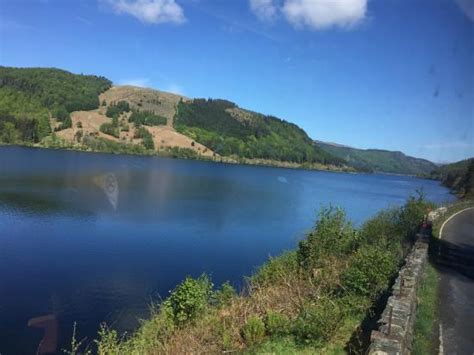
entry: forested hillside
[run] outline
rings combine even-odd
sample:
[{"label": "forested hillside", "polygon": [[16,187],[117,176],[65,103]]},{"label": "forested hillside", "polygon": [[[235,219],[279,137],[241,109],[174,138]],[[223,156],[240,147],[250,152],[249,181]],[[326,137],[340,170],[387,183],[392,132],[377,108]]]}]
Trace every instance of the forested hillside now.
[{"label": "forested hillside", "polygon": [[427,175],[437,166],[426,160],[409,157],[400,152],[377,150],[363,150],[313,141],[304,130],[294,124],[278,118],[242,109],[232,102],[219,99],[193,99],[145,88],[112,86],[111,80],[98,76],[73,74],[63,70],[51,68],[13,68],[0,66],[0,142],[27,144],[99,151],[159,154],[188,157],[225,160],[223,161],[301,167],[324,168],[419,175]]},{"label": "forested hillside", "polygon": [[407,156],[401,152],[373,149],[367,149],[367,150],[321,142],[317,142],[317,145],[327,152],[343,160],[348,165],[360,170],[371,172],[382,172],[399,174],[420,175],[429,174],[432,170],[436,168],[435,164],[427,160]]},{"label": "forested hillside", "polygon": [[303,130],[296,125],[272,116],[268,116],[241,109],[235,104],[226,100],[210,99],[197,99],[186,102],[180,100],[174,121],[175,128],[180,132],[187,135],[221,155],[226,156],[234,156],[246,158],[257,158],[300,163],[316,163],[342,165],[343,161],[317,147]]},{"label": "forested hillside", "polygon": [[474,157],[469,159],[463,160],[455,163],[443,165],[435,169],[431,172],[430,177],[434,179],[441,180],[443,184],[451,189],[455,193],[463,197],[472,196],[474,193]]},{"label": "forested hillside", "polygon": [[86,75],[77,75],[62,70],[49,68],[16,68],[0,67],[0,141],[11,143],[18,141],[31,142],[38,142],[51,132],[50,121],[50,116],[56,118],[61,123],[61,128],[68,128],[71,124],[69,113],[80,110],[91,110],[99,107],[99,94],[111,86],[111,81],[102,77]]}]

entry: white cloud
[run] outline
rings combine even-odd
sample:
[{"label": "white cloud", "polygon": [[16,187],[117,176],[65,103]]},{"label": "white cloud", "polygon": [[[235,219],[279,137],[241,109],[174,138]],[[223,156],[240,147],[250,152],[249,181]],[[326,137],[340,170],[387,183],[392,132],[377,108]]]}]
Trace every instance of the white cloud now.
[{"label": "white cloud", "polygon": [[130,79],[122,80],[117,83],[120,85],[125,85],[141,87],[145,88],[150,87],[150,80],[145,78],[136,78],[134,79]]},{"label": "white cloud", "polygon": [[147,23],[157,24],[164,23],[174,23],[179,24],[185,21],[184,13],[182,7],[173,0],[106,0],[107,3],[111,5],[114,11],[119,14],[128,14],[135,17],[141,21]]},{"label": "white cloud", "polygon": [[250,6],[253,12],[261,19],[273,19],[280,13],[284,16],[287,21],[297,28],[309,28],[317,30],[333,27],[351,28],[359,23],[365,18],[368,0],[250,0]]},{"label": "white cloud", "polygon": [[273,0],[250,0],[250,7],[251,9],[259,19],[266,21],[270,21],[274,19],[277,15],[277,7]]},{"label": "white cloud", "polygon": [[283,6],[282,11],[289,22],[298,27],[309,27],[315,29],[322,29],[334,26],[343,27],[351,27],[359,23],[365,16],[367,8],[367,0],[286,0]]}]

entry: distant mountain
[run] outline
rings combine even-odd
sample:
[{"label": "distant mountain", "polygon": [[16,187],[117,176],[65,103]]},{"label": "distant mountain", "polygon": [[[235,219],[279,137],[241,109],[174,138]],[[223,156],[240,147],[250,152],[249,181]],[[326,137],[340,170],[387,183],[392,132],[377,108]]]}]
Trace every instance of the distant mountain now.
[{"label": "distant mountain", "polygon": [[441,180],[443,184],[451,189],[455,193],[462,197],[474,195],[474,157],[457,162],[443,165],[434,169],[429,176],[434,179]]},{"label": "distant mountain", "polygon": [[424,175],[428,174],[438,166],[427,160],[408,156],[400,152],[375,149],[360,149],[339,145],[332,143],[327,143],[319,141],[314,141],[320,148],[333,155],[343,160],[347,165],[359,170],[370,172],[379,172],[400,174],[413,175]]}]

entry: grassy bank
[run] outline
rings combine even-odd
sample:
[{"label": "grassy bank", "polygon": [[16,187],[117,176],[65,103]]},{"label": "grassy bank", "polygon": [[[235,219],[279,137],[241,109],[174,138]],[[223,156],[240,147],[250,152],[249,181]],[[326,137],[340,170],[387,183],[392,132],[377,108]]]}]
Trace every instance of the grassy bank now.
[{"label": "grassy bank", "polygon": [[438,345],[437,334],[438,315],[437,308],[437,293],[439,280],[438,279],[438,274],[432,265],[428,264],[422,284],[418,292],[418,305],[414,330],[414,337],[412,351],[413,355],[433,354],[437,352]]},{"label": "grassy bank", "polygon": [[[342,353],[350,349],[361,351],[364,346],[360,344],[363,322],[374,316],[375,305],[391,284],[419,226],[428,205],[422,198],[410,198],[403,207],[383,211],[356,230],[348,220],[341,209],[329,208],[322,210],[314,227],[299,244],[297,249],[270,260],[261,267],[247,280],[245,289],[238,295],[228,283],[215,288],[208,276],[203,275],[197,279],[187,278],[170,293],[169,297],[160,304],[152,307],[150,318],[144,321],[136,332],[123,338],[114,330],[103,326],[96,341],[89,344],[86,350],[102,354],[211,353],[234,352],[263,353]],[[69,353],[79,353],[77,347]]]}]

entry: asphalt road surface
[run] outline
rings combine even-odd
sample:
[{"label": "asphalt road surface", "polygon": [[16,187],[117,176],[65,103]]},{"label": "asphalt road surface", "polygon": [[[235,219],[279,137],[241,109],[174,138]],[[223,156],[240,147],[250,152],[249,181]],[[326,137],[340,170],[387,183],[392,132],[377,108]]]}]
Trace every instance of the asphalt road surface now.
[{"label": "asphalt road surface", "polygon": [[470,208],[455,215],[446,223],[441,231],[441,239],[432,252],[432,260],[437,267],[440,274],[439,305],[440,325],[440,354],[474,354],[474,209]]}]

